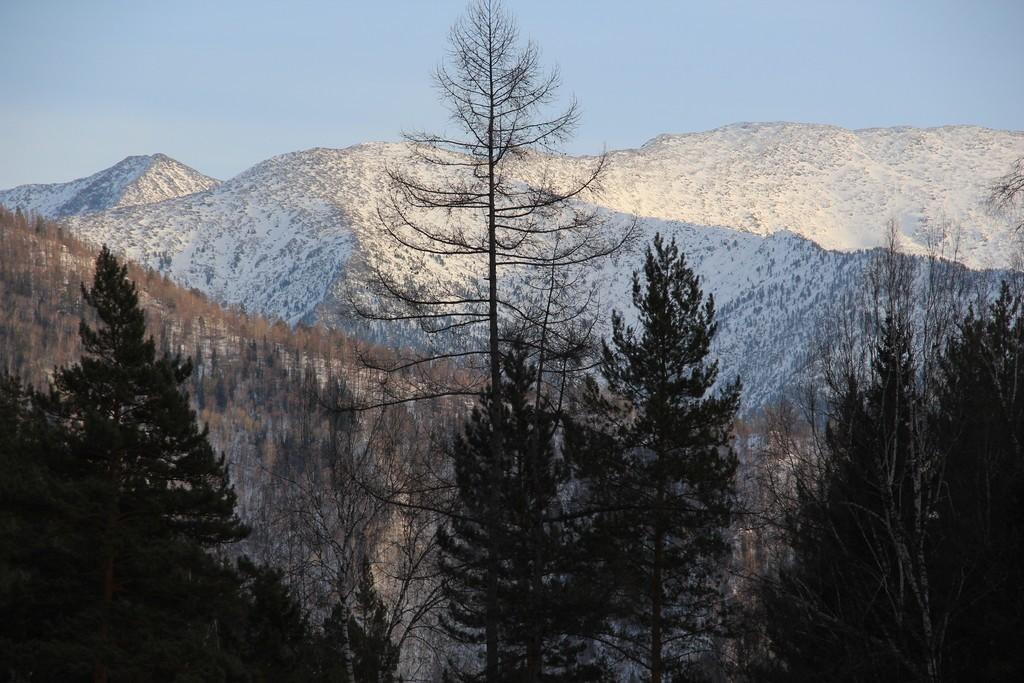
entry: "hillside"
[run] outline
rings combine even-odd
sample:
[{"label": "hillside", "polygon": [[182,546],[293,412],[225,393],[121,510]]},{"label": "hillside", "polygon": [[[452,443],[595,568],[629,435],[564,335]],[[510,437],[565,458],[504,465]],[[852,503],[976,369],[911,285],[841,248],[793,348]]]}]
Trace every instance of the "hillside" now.
[{"label": "hillside", "polygon": [[[745,405],[753,409],[768,400],[804,366],[817,319],[830,303],[850,297],[866,259],[861,249],[881,244],[888,220],[897,220],[902,248],[914,254],[941,253],[975,268],[1006,266],[1012,250],[1009,224],[984,210],[986,188],[1024,151],[1024,134],[969,127],[926,129],[900,128],[857,131],[807,124],[738,124],[703,133],[660,136],[639,149],[612,152],[602,191],[584,200],[603,213],[612,229],[639,215],[642,241],[659,231],[678,240],[719,305],[721,325],[717,351],[728,374],[739,373],[746,382]],[[319,322],[388,344],[416,341],[413,330],[371,325],[346,313],[349,299],[364,296],[367,273],[374,267],[429,290],[444,282],[475,287],[475,273],[457,259],[409,254],[383,233],[375,211],[386,194],[385,171],[390,165],[436,175],[437,169],[417,167],[404,143],[369,143],[341,150],[319,148],[277,156],[205,191],[154,203],[125,206],[67,219],[73,231],[94,243],[107,242],[132,258],[222,302],[293,324]],[[598,273],[603,311],[628,308],[629,273],[638,263],[637,253],[624,253]],[[589,159],[533,155],[512,169],[526,183],[540,175],[567,179]]]},{"label": "hillside", "polygon": [[[157,349],[192,357],[194,370],[187,387],[198,421],[208,427],[212,446],[225,454],[241,517],[253,529],[250,537],[232,550],[286,570],[288,585],[315,621],[322,619],[333,588],[313,552],[324,552],[306,537],[311,516],[320,524],[333,512],[323,496],[346,495],[345,503],[355,498],[350,481],[342,495],[324,472],[348,448],[355,458],[372,457],[375,466],[398,461],[391,477],[415,469],[417,463],[434,462],[423,454],[454,432],[465,411],[466,397],[442,398],[351,415],[333,412],[324,404],[349,391],[358,396],[378,396],[386,378],[365,368],[355,354],[374,353],[387,357],[390,352],[360,344],[334,330],[302,326],[293,328],[222,307],[198,291],[184,289],[158,273],[129,263],[129,277],[135,281]],[[96,251],[58,224],[0,209],[0,368],[43,388],[57,365],[74,363],[80,356],[78,321],[92,312],[85,307],[79,284],[91,282]],[[431,519],[395,526],[387,509],[378,503],[364,529],[372,560],[380,568],[378,589],[396,612],[419,607],[421,577],[405,567],[404,561],[421,561],[433,544],[409,544],[407,535],[432,533]],[[423,627],[416,619],[393,624],[395,636]],[[424,376],[438,380],[441,373],[458,372],[439,363],[426,370]],[[415,667],[422,648],[412,645],[402,655]]]},{"label": "hillside", "polygon": [[215,187],[220,182],[161,154],[147,156],[129,156],[111,167],[87,177],[65,183],[24,185],[0,192],[0,203],[12,209],[18,208],[51,218],[55,218],[92,213],[118,207],[156,203],[166,199],[188,195]]},{"label": "hillside", "polygon": [[[193,358],[194,369],[189,388],[199,421],[208,425],[214,447],[226,453],[244,513],[257,514],[264,486],[278,462],[306,458],[328,435],[330,421],[320,414],[314,397],[321,388],[339,385],[358,395],[379,390],[382,378],[357,362],[354,341],[337,331],[305,326],[294,328],[222,307],[198,291],[183,289],[161,274],[129,264],[129,275],[138,285],[149,328],[158,348]],[[55,366],[74,363],[80,355],[78,322],[87,313],[79,284],[91,282],[95,250],[72,236],[58,225],[41,219],[27,219],[0,208],[0,367],[41,388],[50,377]],[[444,413],[444,404],[434,403]]]}]

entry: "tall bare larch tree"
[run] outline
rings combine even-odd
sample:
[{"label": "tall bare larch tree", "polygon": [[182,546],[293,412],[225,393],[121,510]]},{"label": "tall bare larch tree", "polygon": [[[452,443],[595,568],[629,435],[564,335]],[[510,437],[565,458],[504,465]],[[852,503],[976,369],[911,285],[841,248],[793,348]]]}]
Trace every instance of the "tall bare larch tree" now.
[{"label": "tall bare larch tree", "polygon": [[[633,235],[632,226],[620,231],[608,230],[600,213],[581,201],[597,190],[607,160],[602,156],[576,176],[559,178],[542,170],[545,158],[573,134],[580,116],[575,101],[552,113],[559,86],[559,72],[543,70],[537,45],[521,41],[515,21],[497,0],[478,0],[450,31],[448,59],[436,71],[434,81],[453,124],[451,133],[419,133],[407,135],[414,157],[408,166],[388,168],[390,193],[377,212],[384,232],[402,248],[449,264],[467,277],[434,282],[428,289],[376,267],[370,288],[388,302],[386,310],[358,306],[359,313],[376,320],[415,321],[434,343],[434,351],[383,369],[408,371],[442,358],[457,358],[485,372],[489,380],[487,399],[491,429],[491,480],[499,476],[506,440],[502,409],[502,362],[512,344],[527,346],[537,358],[538,392],[548,366],[556,373],[585,348],[592,296],[581,270],[615,251]],[[493,548],[488,562],[485,630],[486,680],[496,681],[499,673],[497,552]],[[479,388],[444,386],[387,400],[405,401],[428,395],[479,392]],[[525,181],[524,161],[530,164],[529,182]],[[498,510],[484,516],[497,520]]]}]

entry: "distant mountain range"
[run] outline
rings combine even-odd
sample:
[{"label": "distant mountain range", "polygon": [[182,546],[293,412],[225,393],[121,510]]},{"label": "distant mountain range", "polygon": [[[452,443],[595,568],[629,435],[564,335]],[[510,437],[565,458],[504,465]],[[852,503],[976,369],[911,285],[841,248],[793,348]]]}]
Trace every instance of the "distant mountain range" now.
[{"label": "distant mountain range", "polygon": [[[743,375],[748,406],[768,400],[804,363],[822,310],[856,289],[867,256],[860,250],[880,245],[890,218],[899,224],[903,248],[914,255],[940,251],[975,269],[1007,266],[1013,237],[1008,221],[985,210],[986,191],[1024,152],[1024,133],[963,126],[930,129],[898,128],[852,131],[820,124],[736,124],[703,133],[659,136],[638,149],[611,152],[601,195],[586,199],[614,226],[638,216],[645,237],[657,231],[676,237],[716,299],[722,322],[717,348],[725,373]],[[385,167],[413,165],[405,143],[369,143],[340,150],[317,148],[274,157],[221,184],[161,155],[130,158],[87,179],[51,186],[24,186],[0,193],[0,203],[63,218],[79,236],[108,245],[224,302],[291,322],[312,321],[386,338],[387,332],[345,317],[342,302],[361,291],[370,264],[428,288],[440,281],[474,277],[455,259],[429,258],[401,251],[381,230],[375,210],[386,192]],[[637,265],[637,254],[628,253],[607,264],[599,274],[605,307],[627,308],[629,274]],[[591,159],[540,155],[521,160],[512,172],[525,183],[540,175],[568,177]]]}]

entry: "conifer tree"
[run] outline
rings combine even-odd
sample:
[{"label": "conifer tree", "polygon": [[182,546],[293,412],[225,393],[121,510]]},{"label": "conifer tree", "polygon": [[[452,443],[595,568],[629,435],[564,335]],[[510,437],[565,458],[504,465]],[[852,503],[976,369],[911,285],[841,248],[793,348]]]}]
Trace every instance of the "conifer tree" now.
[{"label": "conifer tree", "polygon": [[[921,649],[922,621],[911,586],[916,573],[904,564],[910,548],[929,552],[932,530],[918,525],[912,508],[916,490],[924,497],[935,489],[921,486],[915,475],[924,434],[923,409],[908,326],[890,315],[881,326],[868,383],[849,373],[833,400],[834,407],[826,435],[826,449],[816,480],[801,480],[796,493],[799,505],[786,527],[798,531],[789,538],[794,560],[781,570],[777,582],[769,584],[765,599],[768,633],[781,668],[774,674],[781,680],[931,680],[919,664],[929,659]],[[935,501],[921,500],[929,509]]]},{"label": "conifer tree", "polygon": [[960,334],[950,339],[942,365],[943,382],[939,397],[939,412],[933,424],[939,442],[949,446],[944,469],[948,503],[938,521],[946,528],[949,541],[936,556],[944,585],[955,588],[960,597],[956,618],[951,621],[946,639],[944,670],[952,680],[1010,681],[1024,677],[1024,653],[1018,645],[1024,637],[1024,552],[1024,319],[1024,303],[1005,281],[998,296],[985,313],[969,313],[960,328]]},{"label": "conifer tree", "polygon": [[314,636],[307,616],[296,598],[285,584],[283,572],[270,567],[257,565],[247,558],[241,558],[236,565],[242,585],[239,603],[238,631],[233,642],[227,643],[241,655],[245,664],[244,679],[248,683],[302,683],[315,680],[331,680],[318,676]]},{"label": "conifer tree", "polygon": [[[495,552],[499,558],[498,595],[499,680],[574,681],[594,680],[599,670],[580,660],[593,611],[585,588],[578,535],[561,497],[571,472],[556,448],[557,419],[551,405],[535,403],[536,369],[526,361],[526,353],[518,348],[505,363],[501,422],[516,438],[507,443],[497,463],[491,448],[490,394],[484,394],[482,406],[475,408],[452,450],[459,502],[448,526],[438,532],[448,609],[444,625],[455,641],[473,645],[484,644],[487,613],[488,560]],[[460,677],[468,681],[483,673],[475,668],[453,663]]]},{"label": "conifer tree", "polygon": [[731,521],[736,460],[730,445],[731,428],[738,407],[740,387],[738,379],[714,395],[710,392],[718,377],[718,363],[708,358],[715,329],[713,297],[704,297],[698,279],[673,241],[666,245],[659,234],[647,251],[642,275],[634,271],[632,295],[639,326],[628,326],[620,312],[613,312],[611,345],[604,345],[600,370],[607,387],[603,394],[592,380],[585,395],[595,418],[588,431],[577,431],[571,442],[589,485],[592,509],[597,513],[592,537],[598,544],[593,553],[609,571],[618,596],[611,602],[614,627],[607,637],[615,649],[655,683],[679,676],[710,637],[719,632],[720,572],[727,546],[724,530]]},{"label": "conifer tree", "polygon": [[353,614],[346,614],[341,603],[337,603],[324,623],[321,645],[322,680],[334,683],[349,683],[347,670],[343,663],[342,640],[348,639],[353,659],[353,675],[358,683],[394,683],[398,680],[397,671],[399,660],[399,651],[389,637],[386,608],[375,588],[369,563],[364,561],[355,597]]},{"label": "conifer tree", "polygon": [[156,355],[153,339],[146,337],[145,320],[135,285],[127,279],[127,271],[105,247],[98,256],[92,288],[82,288],[84,299],[94,310],[99,325],[80,324],[84,355],[79,364],[58,370],[48,408],[61,419],[77,484],[88,493],[76,515],[92,548],[78,569],[91,585],[87,616],[77,637],[91,649],[93,680],[126,679],[168,680],[178,677],[220,679],[232,665],[216,647],[218,606],[237,593],[236,574],[210,552],[244,537],[247,532],[234,513],[235,496],[228,482],[223,456],[216,457],[204,431],[198,428],[182,386],[191,373],[191,364],[176,357]]},{"label": "conifer tree", "polygon": [[75,528],[74,512],[83,494],[67,476],[67,451],[39,408],[36,393],[16,379],[5,375],[0,380],[0,497],[0,615],[0,649],[1,675],[16,680],[57,680],[88,676],[90,652],[81,639],[81,622],[88,603],[83,597],[89,588],[80,571],[81,559],[89,549],[89,543]]}]

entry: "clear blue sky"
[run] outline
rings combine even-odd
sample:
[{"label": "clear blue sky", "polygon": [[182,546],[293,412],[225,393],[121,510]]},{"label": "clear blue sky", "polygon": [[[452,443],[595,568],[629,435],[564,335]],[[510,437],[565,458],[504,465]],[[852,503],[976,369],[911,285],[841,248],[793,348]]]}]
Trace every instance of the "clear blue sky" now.
[{"label": "clear blue sky", "polygon": [[[462,0],[234,2],[220,1],[0,0],[0,186],[70,180],[110,165],[130,154],[164,152],[206,173],[225,179],[272,155],[314,146],[342,147],[364,141],[397,139],[403,129],[443,127],[446,115],[435,98],[428,76],[443,54],[447,29],[466,6]],[[635,146],[660,133],[704,130],[733,122],[784,120],[827,123],[853,128],[899,125],[927,126],[966,123],[1006,129],[1024,130],[1024,0],[728,2],[724,1],[509,0],[523,33],[539,42],[546,61],[561,66],[566,93],[575,93],[584,108],[583,126],[568,151],[580,153]]]}]

